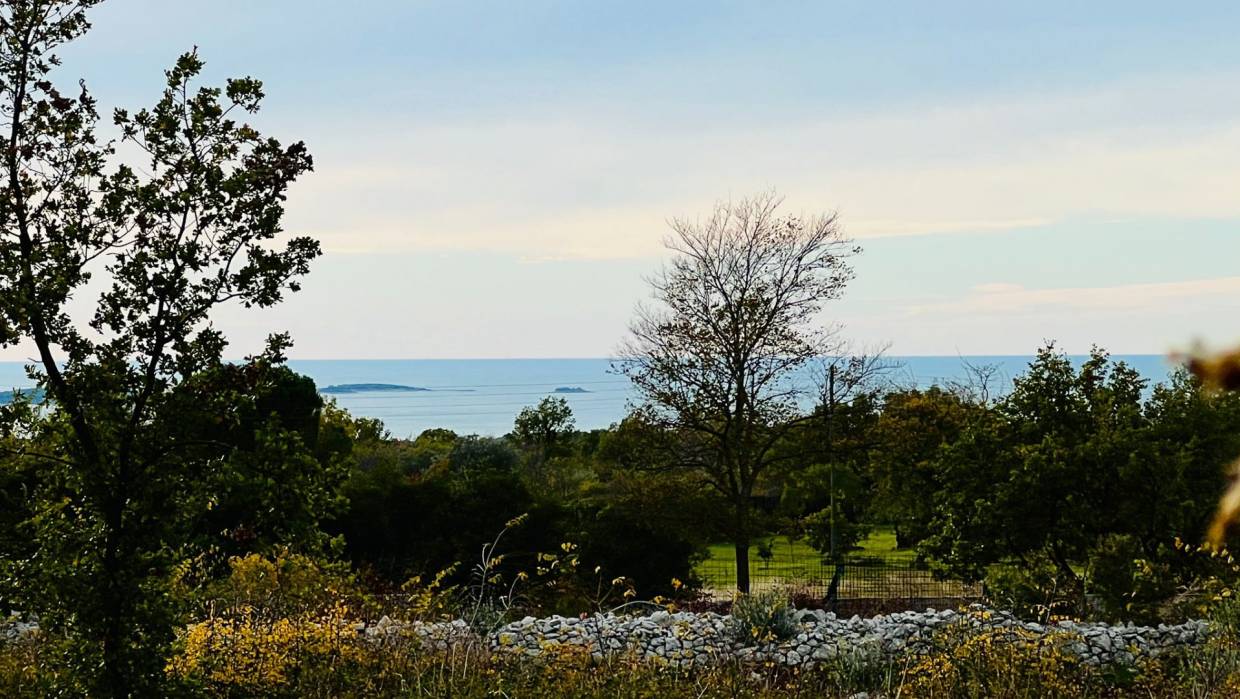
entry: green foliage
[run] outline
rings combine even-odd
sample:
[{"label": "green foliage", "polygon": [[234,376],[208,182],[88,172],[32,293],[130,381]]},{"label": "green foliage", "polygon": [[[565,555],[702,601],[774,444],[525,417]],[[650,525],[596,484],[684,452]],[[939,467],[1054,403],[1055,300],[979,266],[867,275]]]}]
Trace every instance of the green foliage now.
[{"label": "green foliage", "polygon": [[1184,654],[1179,665],[1174,668],[1174,681],[1182,687],[1186,696],[1198,697],[1219,696],[1235,696],[1240,690],[1240,602],[1232,595],[1212,605],[1208,617],[1211,624],[1211,634],[1204,646],[1194,652]]},{"label": "green foliage", "polygon": [[217,561],[253,552],[265,553],[289,547],[312,551],[322,550],[329,544],[320,527],[321,519],[338,511],[344,503],[337,492],[346,474],[337,455],[318,449],[322,403],[312,380],[266,358],[244,364],[224,364],[187,379],[174,390],[177,412],[183,418],[174,437],[183,444],[208,443],[231,446],[224,464],[205,473],[205,481],[186,496],[195,498],[186,504],[188,512],[198,513],[190,523],[191,551],[211,552]]},{"label": "green foliage", "polygon": [[730,624],[732,633],[738,641],[754,644],[788,639],[794,635],[797,629],[790,595],[782,589],[774,588],[750,593],[737,593],[732,604]]},{"label": "green foliage", "polygon": [[527,407],[522,409],[515,419],[512,436],[518,445],[533,452],[537,460],[545,461],[563,452],[565,444],[575,430],[575,421],[567,400],[561,397],[546,397],[535,407]]},{"label": "green foliage", "polygon": [[847,514],[847,502],[843,496],[838,496],[834,510],[829,506],[807,516],[803,521],[803,526],[807,540],[818,552],[827,553],[831,552],[833,536],[837,558],[842,559],[847,552],[857,549],[861,541],[869,534],[871,527],[861,523]]},{"label": "green foliage", "polygon": [[[834,525],[835,551],[839,557],[855,549],[871,528],[864,522],[868,513],[871,490],[862,474],[864,466],[846,461],[834,464],[813,464],[800,468],[786,478],[780,510],[795,521],[794,530],[803,532],[807,541],[821,553],[828,554],[832,549],[832,533]],[[832,498],[832,486],[836,490]]]},{"label": "green foliage", "polygon": [[[1135,622],[1153,624],[1170,620],[1163,603],[1177,595],[1180,582],[1187,579],[1188,568],[1183,565],[1188,562],[1180,557],[1171,557],[1167,547],[1160,547],[1153,557],[1147,558],[1138,538],[1129,534],[1110,534],[1102,537],[1090,552],[1087,573],[1088,591],[1098,604],[1097,615],[1111,621],[1131,620]],[[1171,565],[1174,558],[1181,558],[1175,565]]]},{"label": "green foliage", "polygon": [[[35,419],[7,412],[2,433],[20,443],[3,479],[29,494],[16,527],[29,544],[4,561],[5,590],[67,644],[73,686],[65,689],[104,697],[157,693],[177,611],[166,589],[170,567],[220,536],[206,527],[222,523],[238,548],[305,539],[332,498],[320,491],[322,466],[303,451],[316,419],[308,403],[304,384],[278,378],[286,390],[231,373],[222,360],[226,340],[209,325],[215,307],[233,300],[249,308],[271,306],[293,290],[320,248],[305,237],[284,238],[281,223],[287,187],[312,166],[305,146],[262,137],[238,117],[259,111],[262,84],[250,78],[231,80],[222,88],[197,86],[204,62],[192,51],[177,59],[153,108],[114,113],[124,153],[140,154],[142,163],[111,165],[121,150],[96,138],[97,104],[84,87],[64,96],[50,80],[56,50],[88,29],[84,12],[96,2],[8,2],[0,10],[0,99],[9,127],[0,138],[6,171],[0,194],[0,346],[29,341],[39,359],[29,372],[50,403]],[[278,337],[240,372],[268,373],[281,362],[288,338]],[[94,301],[84,317],[73,317],[70,297]],[[101,283],[94,298],[83,287],[94,274]],[[273,506],[290,510],[271,517]]]},{"label": "green foliage", "polygon": [[873,444],[868,463],[875,490],[875,504],[871,516],[894,525],[900,546],[912,547],[929,537],[934,513],[934,500],[929,495],[942,489],[939,458],[942,450],[959,439],[967,424],[985,410],[985,406],[977,405],[939,387],[923,390],[904,390],[888,393],[870,437]]},{"label": "green foliage", "polygon": [[1044,554],[1035,554],[1019,565],[1000,564],[989,567],[985,579],[985,589],[990,603],[1001,609],[1011,611],[1021,617],[1046,622],[1055,617],[1081,617],[1080,601],[1074,593],[1077,581],[1076,577],[1066,578],[1060,568]]},{"label": "green foliage", "polygon": [[710,522],[712,501],[683,479],[673,475],[634,474],[614,473],[608,483],[599,485],[574,507],[575,540],[580,543],[582,559],[588,567],[599,567],[602,577],[608,580],[623,575],[645,599],[658,595],[669,596],[677,592],[672,581],[677,580],[692,588],[700,583],[693,568],[705,555],[705,546],[711,533]]},{"label": "green foliage", "polygon": [[521,457],[507,440],[473,435],[457,438],[448,457],[448,463],[453,472],[465,478],[486,477],[517,472]]},{"label": "green foliage", "polygon": [[[556,480],[535,478],[508,440],[457,435],[441,430],[426,431],[411,443],[346,426],[328,431],[360,435],[341,456],[350,471],[343,493],[350,504],[330,528],[344,537],[347,552],[355,563],[389,586],[417,575],[425,579],[447,568],[452,570],[443,585],[465,587],[469,582],[469,560],[508,520],[528,512],[524,525],[506,535],[505,546],[511,552],[503,565],[502,574],[535,573],[533,559],[539,552],[554,551],[565,541],[579,546],[580,572],[572,582],[560,575],[558,589],[575,591],[555,606],[573,614],[593,607],[594,601],[611,589],[610,581],[621,577],[647,597],[673,593],[672,579],[691,587],[697,582],[693,570],[714,530],[710,525],[718,510],[696,482],[679,475],[635,471],[613,461],[606,446],[612,432],[561,434],[554,471],[580,473],[574,488],[549,487]],[[547,601],[549,596],[526,585],[528,595]],[[324,417],[339,422],[347,417],[332,417],[330,410]]]},{"label": "green foliage", "polygon": [[[453,439],[450,445],[443,441],[447,435],[424,435],[412,444],[394,440],[368,439],[356,442],[343,458],[350,472],[342,491],[349,505],[327,528],[343,536],[350,559],[388,584],[397,584],[415,575],[430,575],[473,558],[478,550],[512,519],[528,512],[530,522],[510,535],[509,546],[525,555],[527,565],[535,552],[554,549],[565,540],[563,507],[556,502],[539,502],[529,490],[518,471],[519,456],[505,440],[470,436]],[[469,571],[458,568],[449,583],[463,583]],[[428,453],[437,454],[431,467],[421,467]]]},{"label": "green foliage", "polygon": [[1021,583],[1003,586],[1024,605],[1069,605],[1075,614],[1085,614],[1084,593],[1097,593],[1107,617],[1154,619],[1158,602],[1192,577],[1168,545],[1175,536],[1198,541],[1204,536],[1226,461],[1240,448],[1240,402],[1233,396],[1210,397],[1196,381],[1181,373],[1150,391],[1133,370],[1096,349],[1079,369],[1051,345],[1042,350],[1025,375],[1016,379],[1011,393],[968,419],[955,440],[943,443],[928,463],[934,487],[932,534],[923,541],[922,550],[948,573],[981,580],[991,565],[1018,562],[1024,567]]}]

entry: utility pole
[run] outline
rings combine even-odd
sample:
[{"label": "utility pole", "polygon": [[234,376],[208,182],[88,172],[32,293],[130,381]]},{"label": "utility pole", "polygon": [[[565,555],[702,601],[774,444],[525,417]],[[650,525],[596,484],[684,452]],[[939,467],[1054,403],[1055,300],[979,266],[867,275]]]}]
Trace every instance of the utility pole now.
[{"label": "utility pole", "polygon": [[827,443],[829,474],[829,503],[831,515],[830,528],[830,542],[829,551],[831,561],[836,562],[837,546],[836,522],[837,514],[835,499],[835,463],[833,446],[834,418],[836,396],[835,391],[835,382],[836,368],[833,363],[829,368],[828,377],[827,400]]},{"label": "utility pole", "polygon": [[834,474],[835,468],[835,458],[833,446],[834,424],[834,416],[837,398],[835,389],[836,367],[833,362],[828,369],[826,398],[825,402],[826,432],[826,449],[828,461],[829,475],[830,536],[829,557],[835,568],[826,594],[826,605],[830,610],[835,610],[844,569],[842,562],[837,557],[836,503]]}]

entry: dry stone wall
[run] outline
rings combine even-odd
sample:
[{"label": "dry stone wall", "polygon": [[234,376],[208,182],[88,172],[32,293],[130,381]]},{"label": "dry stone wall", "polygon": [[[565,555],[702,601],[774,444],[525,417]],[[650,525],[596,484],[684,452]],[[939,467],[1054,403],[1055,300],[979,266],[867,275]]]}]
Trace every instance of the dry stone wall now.
[{"label": "dry stone wall", "polygon": [[805,610],[796,613],[796,634],[785,640],[770,643],[738,639],[729,615],[660,611],[644,616],[601,614],[579,618],[565,617],[527,618],[505,625],[482,640],[475,637],[464,622],[407,624],[384,619],[362,632],[375,640],[413,635],[432,647],[445,648],[454,643],[483,640],[491,650],[535,657],[571,650],[588,653],[600,660],[607,656],[631,655],[663,664],[691,667],[727,660],[773,662],[788,666],[807,666],[842,657],[873,660],[928,652],[936,636],[954,633],[989,632],[1018,639],[1055,635],[1066,650],[1093,664],[1130,664],[1139,656],[1152,656],[1201,644],[1208,637],[1208,625],[1201,621],[1155,627],[1064,621],[1047,625],[1020,621],[1008,613],[975,607],[964,611],[951,610],[897,613],[869,618],[839,618],[828,612]]}]

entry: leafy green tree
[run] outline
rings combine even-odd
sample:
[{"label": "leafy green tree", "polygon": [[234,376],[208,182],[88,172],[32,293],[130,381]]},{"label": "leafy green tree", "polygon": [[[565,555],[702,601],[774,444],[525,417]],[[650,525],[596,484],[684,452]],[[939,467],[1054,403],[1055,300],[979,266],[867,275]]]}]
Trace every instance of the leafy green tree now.
[{"label": "leafy green tree", "polygon": [[792,480],[786,484],[781,507],[790,510],[798,525],[795,530],[804,534],[809,544],[828,559],[833,550],[837,561],[842,559],[847,552],[854,550],[870,531],[866,518],[871,489],[865,480],[863,473],[847,464],[812,464],[796,472]]},{"label": "leafy green tree", "polygon": [[1207,390],[1198,379],[1181,370],[1173,373],[1169,381],[1155,386],[1145,405],[1145,417],[1149,424],[1149,435],[1121,470],[1124,498],[1119,504],[1119,519],[1133,523],[1130,533],[1136,536],[1145,555],[1153,555],[1158,548],[1167,545],[1169,531],[1187,541],[1199,541],[1204,537],[1216,505],[1211,494],[1217,492],[1227,481],[1223,466],[1240,451],[1240,395]]},{"label": "leafy green tree", "polygon": [[510,563],[532,571],[536,552],[556,550],[565,539],[564,514],[560,504],[535,497],[519,474],[519,453],[504,439],[474,436],[457,437],[448,430],[427,430],[412,442],[395,440],[363,419],[341,413],[330,415],[334,426],[325,431],[353,436],[340,456],[349,472],[342,491],[348,505],[329,523],[330,530],[343,536],[346,552],[354,563],[381,584],[398,585],[413,575],[432,575],[451,568],[456,571],[449,581],[466,584],[481,547],[505,528],[505,523],[525,513],[524,524],[504,536]]},{"label": "leafy green tree", "polygon": [[417,476],[404,466],[392,442],[358,442],[344,458],[349,467],[349,475],[342,490],[347,506],[329,525],[331,530],[343,536],[348,556],[358,567],[392,583],[397,583],[414,574],[426,572],[435,573],[433,565],[450,563],[460,557],[457,553],[442,555],[434,551],[442,542],[428,522],[446,526],[442,518],[448,516],[451,493],[449,479],[442,474]]},{"label": "leafy green tree", "polygon": [[1087,573],[1090,592],[1098,596],[1108,617],[1134,619],[1150,623],[1158,621],[1168,599],[1179,591],[1194,588],[1200,580],[1214,573],[1203,569],[1201,557],[1189,556],[1175,541],[1198,542],[1206,538],[1216,505],[1215,496],[1227,482],[1225,466],[1240,449],[1240,397],[1233,393],[1214,393],[1182,369],[1154,388],[1143,408],[1147,425],[1141,440],[1134,440],[1129,458],[1120,466],[1115,517],[1117,532],[1102,538],[1091,551]]},{"label": "leafy green tree", "polygon": [[933,563],[967,580],[982,580],[989,566],[1010,556],[1013,546],[1007,539],[1009,533],[1004,527],[1014,522],[1015,517],[1007,517],[1008,501],[994,502],[1001,497],[1008,498],[1010,475],[1020,468],[1020,463],[1008,441],[1005,423],[995,411],[986,411],[967,424],[957,439],[943,446],[933,470],[939,487],[923,495],[934,504],[929,527],[930,535],[920,543],[919,552],[929,557]]},{"label": "leafy green tree", "polygon": [[414,470],[420,472],[426,471],[438,464],[445,462],[457,440],[459,436],[450,430],[444,429],[429,429],[424,431],[415,438],[410,446],[410,453]]},{"label": "leafy green tree", "polygon": [[506,439],[471,435],[457,438],[448,456],[448,463],[453,472],[466,478],[473,477],[481,477],[487,474],[516,474],[520,463],[520,455]]},{"label": "leafy green tree", "polygon": [[621,575],[631,582],[640,598],[646,599],[675,592],[673,578],[690,587],[698,584],[693,567],[706,555],[706,546],[721,529],[717,500],[704,491],[693,478],[681,473],[664,473],[618,468],[609,470],[577,499],[568,504],[576,518],[574,541],[581,544],[581,558],[588,572],[595,566],[601,567],[600,576],[605,581]]},{"label": "leafy green tree", "polygon": [[1079,587],[1080,580],[1072,563],[1084,561],[1087,550],[1097,537],[1114,526],[1120,469],[1127,460],[1143,426],[1141,399],[1146,382],[1123,362],[1111,362],[1105,353],[1096,349],[1079,370],[1051,344],[1040,351],[1026,373],[1015,380],[1011,393],[998,403],[993,421],[976,424],[942,455],[947,464],[934,527],[940,533],[930,538],[930,548],[960,570],[976,574],[982,565],[1011,557],[1020,559],[1036,552],[1044,553],[1066,579]]},{"label": "leafy green tree", "polygon": [[[190,377],[175,388],[176,413],[182,416],[175,439],[191,454],[196,445],[206,445],[198,457],[207,458],[225,448],[226,464],[203,474],[207,479],[197,489],[197,499],[186,510],[200,513],[191,528],[193,549],[210,554],[216,569],[223,573],[228,558],[253,553],[268,553],[278,548],[311,551],[323,550],[328,543],[319,525],[321,518],[337,511],[343,505],[338,491],[345,472],[337,456],[319,448],[323,403],[312,380],[263,357],[241,364],[226,363]],[[217,410],[202,412],[205,405],[215,405]]]},{"label": "leafy green tree", "polygon": [[542,399],[537,406],[526,407],[517,415],[510,438],[525,452],[524,473],[532,489],[567,499],[592,476],[588,455],[573,453],[577,442],[574,417],[568,402],[562,397],[555,396]]},{"label": "leafy green tree", "polygon": [[[838,377],[833,364],[823,397],[812,416],[794,436],[799,442],[792,454],[805,457],[790,460],[791,468],[781,468],[781,473],[790,471],[784,492],[784,507],[794,506],[800,530],[804,531],[812,546],[837,562],[869,532],[867,521],[874,490],[867,464],[880,408],[876,392],[858,381],[850,387]],[[804,458],[814,459],[810,466],[799,466]]]},{"label": "leafy green tree", "polygon": [[[55,408],[28,436],[38,447],[38,486],[26,526],[35,554],[15,564],[26,609],[37,612],[48,629],[74,642],[67,655],[91,696],[154,696],[163,680],[163,655],[172,637],[173,611],[165,585],[172,562],[195,553],[191,526],[211,503],[202,490],[220,482],[216,470],[228,467],[232,445],[192,441],[183,426],[201,423],[220,409],[222,400],[193,401],[194,378],[219,368],[226,339],[209,325],[213,309],[230,301],[252,308],[277,304],[319,253],[317,242],[298,236],[278,245],[286,189],[312,165],[305,147],[262,137],[239,117],[258,111],[263,95],[260,82],[247,78],[229,81],[223,89],[194,86],[203,61],[186,53],[168,73],[164,92],[153,108],[113,116],[126,152],[139,154],[142,165],[109,167],[115,148],[95,137],[96,103],[85,89],[64,95],[50,80],[56,48],[86,32],[89,1],[15,0],[0,5],[0,107],[7,121],[0,142],[4,181],[0,188],[0,345],[29,342],[39,358],[32,375]],[[261,436],[265,458],[289,453],[297,439],[293,432]],[[68,299],[87,300],[93,275],[101,288],[89,316],[73,317]],[[260,361],[278,365],[288,341],[277,337]]]},{"label": "leafy green tree", "polygon": [[970,420],[979,416],[987,408],[937,386],[922,390],[904,390],[887,393],[872,432],[872,447],[868,456],[868,468],[874,484],[874,504],[872,512],[876,520],[893,523],[899,547],[913,547],[929,536],[934,509],[933,495],[943,487],[938,470],[940,451],[957,441]]},{"label": "leafy green tree", "polygon": [[557,396],[543,398],[537,406],[523,408],[515,419],[512,434],[513,439],[522,447],[533,452],[538,462],[543,462],[563,452],[575,430],[575,419],[566,399]]}]

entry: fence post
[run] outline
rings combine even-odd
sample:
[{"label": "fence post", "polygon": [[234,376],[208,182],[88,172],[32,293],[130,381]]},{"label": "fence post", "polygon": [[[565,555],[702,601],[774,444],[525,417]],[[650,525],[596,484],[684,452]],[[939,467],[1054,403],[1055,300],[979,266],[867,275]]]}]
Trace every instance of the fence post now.
[{"label": "fence post", "polygon": [[844,571],[844,564],[837,561],[835,567],[831,581],[827,591],[825,605],[829,611],[835,611],[837,606],[839,587]]}]

